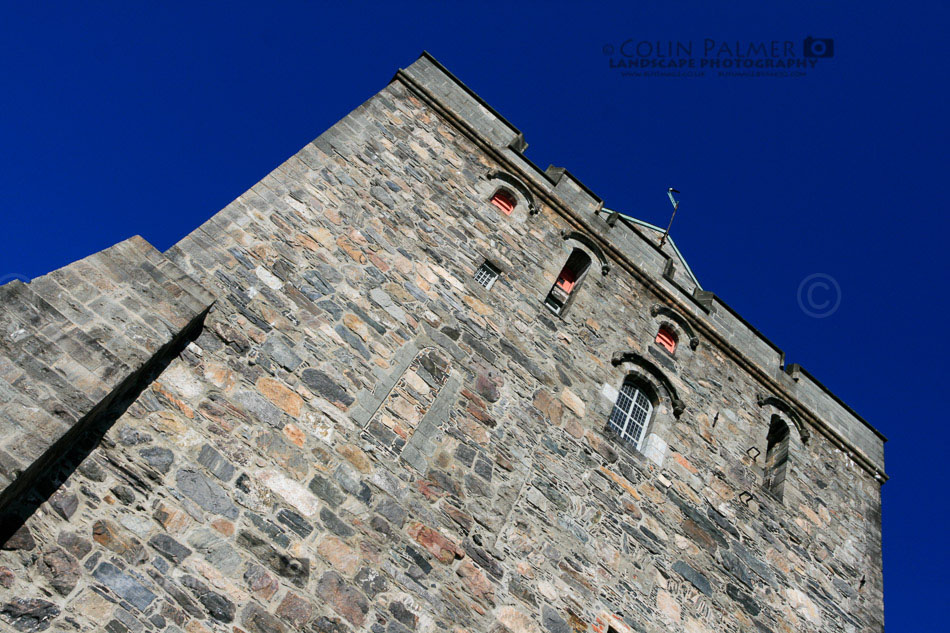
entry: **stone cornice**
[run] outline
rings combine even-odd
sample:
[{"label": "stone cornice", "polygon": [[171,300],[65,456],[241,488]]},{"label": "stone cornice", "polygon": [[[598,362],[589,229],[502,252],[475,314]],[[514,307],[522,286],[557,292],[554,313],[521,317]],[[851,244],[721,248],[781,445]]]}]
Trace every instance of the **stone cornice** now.
[{"label": "stone cornice", "polygon": [[[698,298],[681,291],[678,296],[644,271],[602,234],[604,228],[594,226],[596,220],[607,226],[605,222],[596,216],[585,217],[553,191],[558,182],[552,179],[552,175],[567,176],[577,182],[568,172],[561,170],[556,175],[542,171],[522,154],[526,144],[522,134],[493,110],[429,55],[424,52],[419,62],[426,60],[444,73],[445,79],[455,83],[457,88],[473,98],[490,113],[495,114],[510,136],[509,142],[500,146],[494,143],[481,131],[451,108],[430,89],[405,69],[400,69],[392,80],[400,82],[457,128],[506,171],[520,178],[532,188],[536,198],[552,209],[575,230],[587,235],[596,241],[603,253],[645,286],[661,301],[676,310],[692,315],[691,302],[702,308]],[[795,397],[784,385],[753,361],[705,320],[693,317],[696,329],[771,392],[789,402],[794,403],[811,425],[835,445],[843,450],[867,472],[881,482],[888,479],[883,467],[874,461],[843,434],[815,414]],[[867,422],[849,410],[855,418],[884,440],[883,436]],[[590,199],[601,207],[600,199],[591,194]],[[589,192],[586,187],[580,185],[579,189]],[[448,90],[443,83],[439,89]]]}]

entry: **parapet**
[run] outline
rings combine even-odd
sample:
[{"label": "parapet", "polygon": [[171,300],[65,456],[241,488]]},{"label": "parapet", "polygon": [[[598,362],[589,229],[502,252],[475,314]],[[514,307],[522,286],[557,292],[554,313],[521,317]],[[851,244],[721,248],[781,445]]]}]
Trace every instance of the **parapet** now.
[{"label": "parapet", "polygon": [[522,133],[425,51],[413,64],[397,73],[393,80],[403,82],[416,94],[464,131],[487,152],[509,167],[514,175],[528,184],[539,198],[580,230],[601,242],[601,248],[618,266],[627,270],[658,295],[658,300],[673,306],[691,321],[702,334],[735,358],[737,362],[759,378],[767,389],[779,392],[803,411],[810,422],[877,479],[885,481],[883,444],[887,439],[798,365],[785,366],[785,353],[714,294],[703,290],[671,241],[660,247],[655,234],[657,228],[605,209],[601,199],[565,169],[552,166],[544,171],[523,155],[527,145]]}]

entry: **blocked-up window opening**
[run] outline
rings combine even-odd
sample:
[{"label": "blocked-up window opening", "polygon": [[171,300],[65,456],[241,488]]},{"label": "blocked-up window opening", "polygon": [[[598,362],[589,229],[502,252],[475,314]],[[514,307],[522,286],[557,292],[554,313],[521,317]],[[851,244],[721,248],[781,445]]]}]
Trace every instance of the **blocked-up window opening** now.
[{"label": "blocked-up window opening", "polygon": [[368,437],[395,453],[399,453],[429,409],[447,380],[451,369],[448,359],[435,349],[428,348],[419,352],[396,382],[391,390],[385,397],[367,425]]},{"label": "blocked-up window opening", "polygon": [[621,388],[608,421],[608,427],[613,429],[623,439],[631,443],[638,449],[640,448],[652,415],[653,405],[646,393],[634,382],[626,381]]},{"label": "blocked-up window opening", "polygon": [[667,327],[663,326],[660,329],[655,339],[656,343],[663,347],[671,354],[675,352],[677,341],[675,334]]},{"label": "blocked-up window opening", "polygon": [[506,215],[511,215],[517,203],[516,199],[512,194],[502,189],[494,194],[490,202]]},{"label": "blocked-up window opening", "polygon": [[499,269],[486,260],[476,271],[474,277],[475,281],[484,287],[490,290],[492,286],[497,279],[500,273]]},{"label": "blocked-up window opening", "polygon": [[765,474],[764,485],[767,490],[781,501],[783,497],[789,453],[789,429],[786,423],[780,418],[776,416],[772,418],[767,437],[767,448],[765,462]]},{"label": "blocked-up window opening", "polygon": [[561,314],[568,302],[571,296],[576,290],[578,284],[590,266],[591,260],[587,253],[580,249],[575,248],[569,257],[548,294],[545,300],[545,305],[556,314]]}]

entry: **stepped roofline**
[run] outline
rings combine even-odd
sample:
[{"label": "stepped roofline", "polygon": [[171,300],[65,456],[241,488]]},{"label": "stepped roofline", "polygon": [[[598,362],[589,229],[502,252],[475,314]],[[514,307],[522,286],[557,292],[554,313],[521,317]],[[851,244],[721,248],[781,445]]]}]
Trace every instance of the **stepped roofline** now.
[{"label": "stepped roofline", "polygon": [[762,382],[763,386],[805,411],[809,422],[880,481],[886,481],[883,445],[888,439],[853,409],[798,364],[787,364],[784,352],[712,292],[705,291],[671,239],[662,250],[651,236],[661,229],[654,225],[605,208],[601,198],[563,167],[550,166],[544,171],[523,154],[528,145],[523,133],[425,50],[413,64],[397,72],[392,81],[401,82],[453,123],[485,151],[527,184],[535,195],[579,229],[595,238],[608,258],[630,273],[656,294],[660,300],[683,312],[699,330]]},{"label": "stepped roofline", "polygon": [[[7,407],[7,415],[19,429],[0,445],[0,501],[12,498],[28,484],[33,474],[57,457],[81,429],[97,422],[111,403],[134,393],[142,377],[155,369],[197,330],[215,297],[138,236],[26,284],[16,281],[0,288],[0,322],[10,334],[8,356],[29,359],[39,349],[62,351],[64,358],[81,358],[66,369],[81,388],[73,388],[34,362],[25,372],[7,368],[6,381],[21,388]],[[427,53],[393,78],[453,124],[512,177],[571,227],[565,234],[581,236],[601,253],[604,270],[623,269],[656,296],[655,310],[675,312],[698,337],[715,346],[757,380],[762,389],[759,400],[778,399],[879,481],[885,481],[884,450],[885,437],[800,365],[786,364],[785,353],[713,293],[703,289],[672,239],[661,248],[657,240],[658,227],[605,208],[601,199],[567,170],[552,165],[543,170],[523,155],[527,144],[522,133]],[[83,292],[86,299],[96,299],[96,308],[77,310],[68,300],[68,291]],[[314,141],[318,145],[331,148],[338,125]],[[8,449],[14,446],[26,459],[16,459]],[[95,287],[82,283],[84,276],[97,281]],[[90,344],[92,339],[106,341],[99,348]]]}]

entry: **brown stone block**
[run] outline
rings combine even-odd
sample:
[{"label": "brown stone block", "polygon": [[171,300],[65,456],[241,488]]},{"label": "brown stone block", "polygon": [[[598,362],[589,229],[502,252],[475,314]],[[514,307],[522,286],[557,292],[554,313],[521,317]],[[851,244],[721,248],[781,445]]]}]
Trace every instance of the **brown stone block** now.
[{"label": "brown stone block", "polygon": [[55,547],[43,554],[40,569],[41,573],[46,576],[54,590],[61,595],[66,596],[71,592],[78,582],[81,571],[76,559],[61,548]]},{"label": "brown stone block", "polygon": [[297,418],[299,417],[303,401],[301,397],[283,383],[275,379],[268,377],[262,377],[257,382],[257,388],[262,394],[276,406],[292,417]]},{"label": "brown stone block", "polygon": [[476,600],[481,600],[493,605],[494,603],[494,588],[491,583],[486,574],[476,566],[469,560],[464,560],[457,569],[457,573],[461,578],[464,585]]},{"label": "brown stone block", "polygon": [[317,585],[317,594],[330,605],[333,609],[347,620],[357,627],[362,626],[365,616],[369,609],[369,604],[365,597],[354,587],[346,583],[340,575],[334,571],[327,571],[320,579]]},{"label": "brown stone block", "polygon": [[366,258],[361,249],[348,239],[342,236],[336,239],[336,244],[342,251],[359,264],[363,264],[366,262]]},{"label": "brown stone block", "polygon": [[291,443],[302,448],[306,441],[306,433],[293,423],[288,423],[282,430],[283,433]]},{"label": "brown stone block", "polygon": [[169,533],[176,534],[184,532],[192,523],[192,519],[182,510],[174,507],[163,501],[158,506],[153,513],[153,518]]},{"label": "brown stone block", "polygon": [[600,467],[599,470],[614,482],[625,490],[638,501],[642,498],[640,495],[631,483],[624,477],[604,467]]},{"label": "brown stone block", "polygon": [[156,394],[169,403],[190,419],[194,418],[194,410],[175,396],[159,382],[154,382],[152,385],[152,389]]},{"label": "brown stone block", "polygon": [[447,564],[456,558],[463,558],[465,554],[459,545],[447,538],[437,531],[419,522],[413,522],[409,527],[407,531],[410,536],[443,563]]},{"label": "brown stone block", "polygon": [[259,565],[251,564],[243,576],[248,588],[253,595],[263,600],[268,600],[275,594],[279,587],[279,585],[276,577]]},{"label": "brown stone block", "polygon": [[691,519],[685,519],[682,524],[683,532],[696,543],[711,553],[715,553],[717,546],[715,541],[710,534],[703,529]]},{"label": "brown stone block", "polygon": [[92,537],[95,542],[118,554],[131,563],[137,563],[148,559],[143,545],[134,537],[125,535],[123,530],[117,524],[107,520],[97,520],[92,527]]},{"label": "brown stone block", "polygon": [[698,470],[681,454],[675,451],[672,455],[675,461],[682,467],[689,472],[693,474],[698,474]]},{"label": "brown stone block", "polygon": [[336,448],[337,452],[348,461],[362,473],[367,474],[373,472],[374,469],[371,458],[362,450],[358,447],[352,444],[342,444]]},{"label": "brown stone block", "polygon": [[535,393],[533,404],[542,414],[546,418],[556,425],[560,425],[562,413],[562,405],[558,400],[554,399],[550,393],[544,390],[540,390]]},{"label": "brown stone block", "polygon": [[576,415],[580,418],[584,418],[586,411],[586,406],[583,400],[572,391],[566,388],[561,391],[560,398],[561,402],[571,410]]},{"label": "brown stone block", "polygon": [[306,624],[310,618],[313,610],[312,604],[292,592],[288,592],[276,610],[276,615],[288,621],[294,627],[298,630]]},{"label": "brown stone block", "polygon": [[320,543],[317,547],[318,553],[335,569],[341,572],[348,577],[352,577],[358,569],[360,564],[359,554],[352,548],[340,539],[335,536],[327,535]]}]

